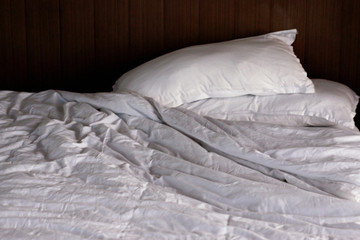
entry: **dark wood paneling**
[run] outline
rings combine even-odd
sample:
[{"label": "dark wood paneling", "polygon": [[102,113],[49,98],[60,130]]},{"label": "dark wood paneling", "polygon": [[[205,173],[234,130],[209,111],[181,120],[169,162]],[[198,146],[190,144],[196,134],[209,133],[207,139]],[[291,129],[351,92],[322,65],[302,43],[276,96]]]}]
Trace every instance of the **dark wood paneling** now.
[{"label": "dark wood paneling", "polygon": [[305,58],[306,68],[310,74],[311,77],[320,77],[335,80],[339,80],[340,59],[341,45],[341,22],[342,0],[315,0],[317,1],[307,0],[307,15],[306,52]]},{"label": "dark wood paneling", "polygon": [[246,0],[237,0],[235,10],[236,14],[235,15],[235,37],[239,38],[240,37],[246,37],[266,33],[270,31],[271,23],[271,18],[270,20],[271,12],[271,0],[254,0],[250,1]]},{"label": "dark wood paneling", "polygon": [[200,0],[200,25],[199,23],[200,29],[199,28],[200,36],[200,42],[205,43],[221,41],[230,39],[234,38],[235,34],[234,30],[235,10],[235,0]]},{"label": "dark wood paneling", "polygon": [[145,0],[130,0],[130,50],[131,54],[129,59],[132,61],[132,65],[136,65],[150,59],[160,55],[164,53],[165,46],[164,45],[164,0],[153,0],[149,1]]},{"label": "dark wood paneling", "polygon": [[119,76],[121,72],[127,71],[127,62],[130,54],[129,49],[129,0],[95,0],[95,31],[96,75],[98,79],[100,79],[103,84],[102,91],[111,90],[112,85]]},{"label": "dark wood paneling", "polygon": [[340,74],[341,78],[340,81],[346,84],[352,88],[357,90],[357,92],[360,96],[360,1],[353,1],[345,0],[343,2],[342,17],[342,33],[341,31],[342,40],[341,45],[342,47],[340,63]]},{"label": "dark wood paneling", "polygon": [[[12,41],[11,46],[13,57],[12,55],[11,70],[11,75],[10,82],[13,83],[22,82],[28,78],[28,74],[27,67],[28,69],[27,60],[27,48],[26,25],[26,8],[24,0],[11,0],[11,14],[12,30],[11,28],[12,36]],[[25,90],[31,90],[30,86],[25,86],[20,89]]]},{"label": "dark wood paneling", "polygon": [[281,0],[273,0],[271,12],[271,31],[277,31],[287,29],[292,29],[294,28],[298,30],[298,34],[295,41],[293,45],[294,47],[294,51],[301,61],[303,63],[305,59],[305,53],[306,19],[306,1]]},{"label": "dark wood paneling", "polygon": [[[95,74],[95,55],[94,10],[94,0],[60,0],[61,26],[61,55],[63,86],[70,85],[70,90],[79,91],[96,91],[99,89],[99,85],[94,78]],[[91,84],[92,80],[95,83]]]},{"label": "dark wood paneling", "polygon": [[0,81],[2,89],[6,89],[11,86],[10,81],[12,72],[11,68],[12,68],[11,64],[13,60],[12,57],[12,52],[11,43],[12,39],[11,22],[11,7],[10,0],[0,0],[0,7],[1,11],[0,16],[0,32],[3,34],[0,34]]},{"label": "dark wood paneling", "polygon": [[[297,28],[299,32],[293,48],[311,77],[318,77],[341,81],[360,93],[359,73],[360,69],[360,1],[354,0],[238,0],[84,0],[0,0],[0,88],[19,90],[44,90],[50,88],[64,89],[76,91],[109,91],[112,84],[123,72],[145,61],[170,51],[187,46],[261,34],[282,29]],[[97,83],[101,80],[103,87]]]},{"label": "dark wood paneling", "polygon": [[165,1],[165,17],[164,21],[165,27],[165,47],[166,51],[170,51],[181,48],[185,46],[193,45],[199,43],[199,0],[172,0],[170,1]]},{"label": "dark wood paneling", "polygon": [[61,76],[60,53],[60,33],[59,10],[59,4],[57,0],[40,0],[34,1],[26,1],[26,16],[27,38],[27,53],[28,75],[28,79],[27,83],[35,90],[47,88],[56,88],[60,82]]},{"label": "dark wood paneling", "polygon": [[[27,71],[26,48],[25,16],[25,5],[24,0],[1,0],[0,3],[0,42],[0,85],[1,89],[11,89],[19,83],[26,82],[23,80],[27,79]],[[26,89],[28,86],[22,86],[18,89]]]}]

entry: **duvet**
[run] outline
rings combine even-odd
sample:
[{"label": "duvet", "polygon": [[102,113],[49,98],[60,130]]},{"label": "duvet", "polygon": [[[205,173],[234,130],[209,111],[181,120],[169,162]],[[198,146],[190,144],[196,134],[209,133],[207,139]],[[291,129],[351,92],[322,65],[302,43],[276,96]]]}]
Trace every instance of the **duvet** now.
[{"label": "duvet", "polygon": [[0,91],[0,239],[343,239],[358,239],[360,235],[360,135],[358,131],[331,127],[288,127],[250,122],[233,122],[202,117],[181,107],[165,108],[146,98],[130,93],[106,93],[84,94],[50,90],[37,93],[24,93],[8,91]]}]

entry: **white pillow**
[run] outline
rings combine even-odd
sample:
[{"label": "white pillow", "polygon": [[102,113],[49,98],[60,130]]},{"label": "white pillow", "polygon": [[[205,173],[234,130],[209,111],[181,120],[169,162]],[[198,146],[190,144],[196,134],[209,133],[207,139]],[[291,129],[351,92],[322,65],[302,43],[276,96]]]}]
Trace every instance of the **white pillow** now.
[{"label": "white pillow", "polygon": [[198,100],[212,97],[231,97],[249,94],[262,95],[268,95],[284,93],[310,93],[314,91],[312,83],[294,53],[291,45],[295,38],[297,32],[296,29],[265,34],[260,36],[210,44],[194,46],[175,51],[152,60],[126,73],[118,79],[113,88],[115,92],[128,91],[134,91],[144,96],[151,97],[163,105],[171,107]]},{"label": "white pillow", "polygon": [[337,126],[355,129],[354,120],[355,113],[359,98],[351,89],[344,85],[336,82],[320,79],[313,79],[316,93],[304,94],[297,94],[265,96],[242,96],[230,98],[220,98],[208,99],[182,105],[182,107],[197,113],[203,116],[219,119],[223,119],[233,121],[252,121],[277,124],[291,126]]}]

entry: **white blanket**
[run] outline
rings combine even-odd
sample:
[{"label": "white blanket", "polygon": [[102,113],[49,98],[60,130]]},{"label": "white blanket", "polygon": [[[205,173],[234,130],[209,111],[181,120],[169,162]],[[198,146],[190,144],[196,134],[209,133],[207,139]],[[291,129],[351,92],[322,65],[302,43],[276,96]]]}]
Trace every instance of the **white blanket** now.
[{"label": "white blanket", "polygon": [[243,122],[228,122],[204,118],[180,108],[169,109],[136,95],[108,93],[84,94],[65,92],[47,91],[34,94],[2,91],[0,95],[0,239],[271,239],[358,239],[360,234],[360,135],[358,131],[330,128],[299,128]]}]

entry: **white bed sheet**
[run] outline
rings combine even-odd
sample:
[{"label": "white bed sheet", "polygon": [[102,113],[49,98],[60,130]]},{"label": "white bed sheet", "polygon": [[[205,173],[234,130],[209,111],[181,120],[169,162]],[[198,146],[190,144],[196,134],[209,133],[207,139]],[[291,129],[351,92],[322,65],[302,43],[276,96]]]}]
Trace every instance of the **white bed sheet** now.
[{"label": "white bed sheet", "polygon": [[333,128],[290,127],[244,122],[229,122],[205,118],[182,109],[167,109],[137,95],[108,93],[84,94],[65,92],[47,91],[34,94],[2,91],[0,97],[0,239],[271,239],[357,239],[360,234],[360,136],[359,131]]}]

